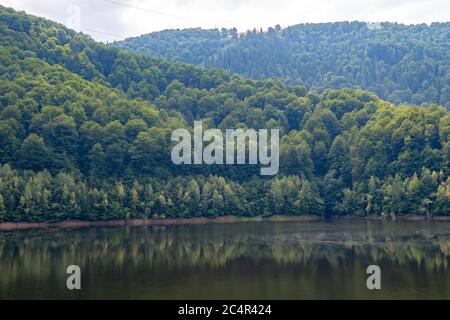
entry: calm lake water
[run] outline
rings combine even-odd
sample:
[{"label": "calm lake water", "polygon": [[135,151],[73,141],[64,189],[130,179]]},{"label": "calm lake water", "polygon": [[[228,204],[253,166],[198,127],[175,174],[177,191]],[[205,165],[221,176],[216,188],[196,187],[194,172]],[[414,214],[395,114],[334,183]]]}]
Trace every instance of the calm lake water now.
[{"label": "calm lake water", "polygon": [[[450,299],[450,222],[400,222],[352,220],[327,222],[265,222],[156,227],[125,227],[91,228],[62,230],[58,229],[0,232],[0,299],[30,298],[35,299],[265,299],[387,299],[395,298],[410,299]],[[70,265],[79,265],[82,272],[82,291],[69,291],[66,287],[66,268]],[[366,286],[366,268],[373,263],[381,267],[381,290],[369,291]]]}]

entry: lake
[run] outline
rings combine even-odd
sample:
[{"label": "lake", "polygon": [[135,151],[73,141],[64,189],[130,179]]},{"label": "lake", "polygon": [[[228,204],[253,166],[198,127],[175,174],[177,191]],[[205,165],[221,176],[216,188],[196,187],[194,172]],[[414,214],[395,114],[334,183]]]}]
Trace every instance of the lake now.
[{"label": "lake", "polygon": [[[102,227],[74,229],[44,229],[0,232],[0,299],[260,299],[450,299],[450,222],[414,221],[350,220],[302,222],[250,222],[222,224],[128,227]],[[69,291],[66,286],[68,265],[78,265],[81,269],[82,290]],[[376,264],[381,268],[381,290],[367,290],[367,266]]]}]

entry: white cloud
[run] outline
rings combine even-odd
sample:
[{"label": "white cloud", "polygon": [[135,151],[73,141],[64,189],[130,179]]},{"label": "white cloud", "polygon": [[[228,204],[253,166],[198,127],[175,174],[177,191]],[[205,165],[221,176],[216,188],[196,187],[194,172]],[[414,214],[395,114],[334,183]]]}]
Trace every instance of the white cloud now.
[{"label": "white cloud", "polygon": [[390,21],[410,24],[425,23],[430,23],[434,21],[450,21],[450,1],[446,0],[336,0],[303,0],[299,1],[287,0],[163,0],[38,0],[0,0],[0,4],[67,24],[68,18],[67,9],[72,5],[80,6],[81,12],[81,26],[83,31],[91,35],[97,40],[108,41],[165,29],[197,27],[208,28],[235,27],[242,31],[255,28],[264,28],[279,24],[283,27],[304,22],[326,22],[359,20],[364,21]]}]

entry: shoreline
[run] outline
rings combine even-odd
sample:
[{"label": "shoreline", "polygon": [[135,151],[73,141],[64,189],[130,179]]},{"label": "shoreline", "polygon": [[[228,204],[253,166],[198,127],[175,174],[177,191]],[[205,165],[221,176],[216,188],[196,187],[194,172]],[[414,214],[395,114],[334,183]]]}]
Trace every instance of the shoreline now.
[{"label": "shoreline", "polygon": [[394,219],[386,217],[373,217],[343,216],[325,217],[310,215],[300,216],[278,215],[267,217],[241,217],[229,215],[212,218],[205,217],[185,218],[170,218],[164,219],[160,218],[150,219],[132,219],[126,220],[94,221],[70,220],[55,222],[6,222],[0,223],[0,231],[29,230],[29,229],[64,228],[108,227],[139,226],[159,226],[182,225],[194,225],[214,223],[220,224],[246,222],[304,222],[334,220],[371,220],[394,221],[450,221],[450,216],[436,216],[432,217],[415,215],[408,215],[398,216]]},{"label": "shoreline", "polygon": [[7,231],[52,228],[74,228],[97,227],[106,227],[139,226],[158,226],[181,225],[194,225],[214,223],[223,224],[229,223],[250,222],[275,221],[281,222],[296,221],[302,222],[323,220],[323,218],[318,216],[274,216],[266,218],[262,217],[241,217],[230,215],[212,218],[205,217],[183,218],[169,218],[163,219],[159,218],[151,219],[133,219],[125,220],[95,221],[70,220],[54,222],[6,222],[0,223],[0,231]]}]

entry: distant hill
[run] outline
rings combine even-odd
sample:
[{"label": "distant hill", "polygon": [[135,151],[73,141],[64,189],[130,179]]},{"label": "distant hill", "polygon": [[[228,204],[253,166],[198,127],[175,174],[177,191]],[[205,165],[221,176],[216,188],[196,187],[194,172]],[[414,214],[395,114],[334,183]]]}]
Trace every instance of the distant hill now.
[{"label": "distant hill", "polygon": [[278,27],[270,29],[266,32],[253,31],[238,35],[236,30],[203,30],[199,29],[169,30],[154,33],[113,43],[112,45],[127,50],[210,67],[217,67],[255,79],[276,78],[288,84],[303,85],[310,89],[321,91],[327,88],[360,88],[374,92],[382,98],[395,103],[436,103],[450,108],[450,23],[434,23],[430,25],[406,25],[393,23],[368,24],[360,22],[340,22],[336,23],[301,24],[282,29]]},{"label": "distant hill", "polygon": [[[252,216],[280,214],[299,215],[390,215],[412,213],[426,215],[450,215],[450,112],[438,105],[410,106],[394,106],[368,91],[349,89],[328,89],[319,94],[297,85],[287,85],[277,80],[252,80],[214,68],[209,69],[181,62],[140,55],[103,44],[54,22],[0,6],[0,221],[51,221],[71,219],[98,220],[162,217],[176,218],[202,216],[212,217],[229,214]],[[193,120],[201,120],[210,128],[276,128],[280,130],[280,173],[273,177],[261,177],[257,166],[245,165],[177,166],[171,162],[172,132],[179,128],[192,129]]]}]

